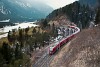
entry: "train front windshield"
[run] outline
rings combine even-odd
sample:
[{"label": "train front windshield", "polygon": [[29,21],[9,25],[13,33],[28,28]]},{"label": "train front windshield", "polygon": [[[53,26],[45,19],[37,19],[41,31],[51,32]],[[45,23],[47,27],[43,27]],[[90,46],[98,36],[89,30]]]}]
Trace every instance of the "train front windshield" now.
[{"label": "train front windshield", "polygon": [[50,51],[54,50],[53,49],[53,47],[50,47]]}]

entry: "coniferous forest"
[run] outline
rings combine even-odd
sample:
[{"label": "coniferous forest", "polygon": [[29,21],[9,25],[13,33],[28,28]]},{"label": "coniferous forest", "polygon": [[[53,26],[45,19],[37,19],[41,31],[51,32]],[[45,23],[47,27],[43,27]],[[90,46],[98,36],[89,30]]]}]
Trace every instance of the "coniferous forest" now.
[{"label": "coniferous forest", "polygon": [[54,17],[56,17],[61,14],[64,15],[68,16],[69,19],[73,22],[78,25],[82,24],[82,27],[83,29],[88,27],[89,26],[89,22],[93,21],[96,19],[94,17],[96,13],[96,9],[93,9],[88,6],[90,5],[82,5],[77,1],[64,7],[53,11],[52,13],[47,16],[47,20],[50,21],[48,20],[53,20]]}]

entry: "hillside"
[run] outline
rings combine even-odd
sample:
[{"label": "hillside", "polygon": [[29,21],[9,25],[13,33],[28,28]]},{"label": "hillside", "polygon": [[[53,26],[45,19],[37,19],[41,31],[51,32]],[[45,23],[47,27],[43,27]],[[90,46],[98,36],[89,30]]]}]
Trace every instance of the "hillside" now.
[{"label": "hillside", "polygon": [[78,34],[77,35],[74,39],[62,48],[60,52],[56,55],[54,59],[50,65],[52,66],[50,67],[100,67],[100,26],[92,28],[88,29],[85,29]]},{"label": "hillside", "polygon": [[88,0],[79,0],[80,4],[83,5],[87,5],[85,6],[89,5],[90,8],[95,8],[99,5],[98,1],[100,0],[90,0],[92,1]]},{"label": "hillside", "polygon": [[64,15],[66,15],[68,19],[72,22],[73,22],[78,25],[78,27],[82,28],[86,28],[89,27],[90,22],[93,21],[94,21],[95,17],[94,19],[96,13],[94,9],[93,11],[89,6],[90,5],[84,6],[86,5],[81,5],[79,1],[77,1],[71,4],[67,5],[66,6],[59,9],[55,10],[51,13],[48,15],[46,19],[49,21],[52,20],[57,20],[54,18]]},{"label": "hillside", "polygon": [[49,6],[43,3],[38,2],[38,3],[34,1],[33,3],[33,0],[31,4],[31,2],[27,2],[27,0],[22,1],[24,0],[0,0],[0,21],[10,19],[10,21],[14,22],[23,21],[29,21],[38,20],[44,18],[52,11],[54,11],[52,10],[54,9]]}]

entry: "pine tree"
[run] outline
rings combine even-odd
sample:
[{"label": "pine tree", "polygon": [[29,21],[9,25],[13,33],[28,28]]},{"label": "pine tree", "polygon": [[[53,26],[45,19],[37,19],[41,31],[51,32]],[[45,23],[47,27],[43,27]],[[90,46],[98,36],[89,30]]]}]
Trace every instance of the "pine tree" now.
[{"label": "pine tree", "polygon": [[7,44],[9,43],[3,42],[2,49],[2,54],[4,59],[5,59],[7,64],[10,63],[10,62],[12,58],[12,51],[9,45]]},{"label": "pine tree", "polygon": [[34,27],[32,32],[33,34],[36,33],[36,29]]},{"label": "pine tree", "polygon": [[20,45],[19,43],[16,44],[15,53],[15,59],[21,59],[22,57],[22,55]]},{"label": "pine tree", "polygon": [[11,31],[9,31],[8,34],[8,41],[11,42],[12,41],[11,36]]},{"label": "pine tree", "polygon": [[28,26],[25,30],[25,34],[28,34],[29,28]]},{"label": "pine tree", "polygon": [[19,42],[21,43],[23,40],[23,30],[21,29],[19,29]]},{"label": "pine tree", "polygon": [[0,66],[3,67],[3,64],[5,64],[5,58],[4,60],[3,55],[0,47]]},{"label": "pine tree", "polygon": [[97,11],[95,22],[97,24],[99,24],[100,22],[100,6]]}]

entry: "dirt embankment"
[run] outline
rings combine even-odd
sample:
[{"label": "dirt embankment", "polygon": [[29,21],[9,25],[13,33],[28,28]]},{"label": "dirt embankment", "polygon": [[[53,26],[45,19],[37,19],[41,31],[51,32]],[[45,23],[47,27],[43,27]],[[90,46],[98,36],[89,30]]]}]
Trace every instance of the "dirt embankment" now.
[{"label": "dirt embankment", "polygon": [[100,67],[100,26],[97,27],[89,29],[86,29],[82,31],[78,34],[77,35],[71,42],[69,46],[68,45],[68,44],[63,48],[61,50],[55,57],[53,61],[52,61],[50,65],[52,66],[50,67]]},{"label": "dirt embankment", "polygon": [[[63,65],[62,61],[64,61],[64,56],[67,52],[69,50],[69,46],[71,42],[68,43],[68,44],[63,47],[60,51],[59,53],[58,51],[58,53],[55,57],[51,64],[50,63],[50,67],[57,67],[61,66],[62,63]],[[67,49],[66,50],[66,48],[67,48]]]}]

